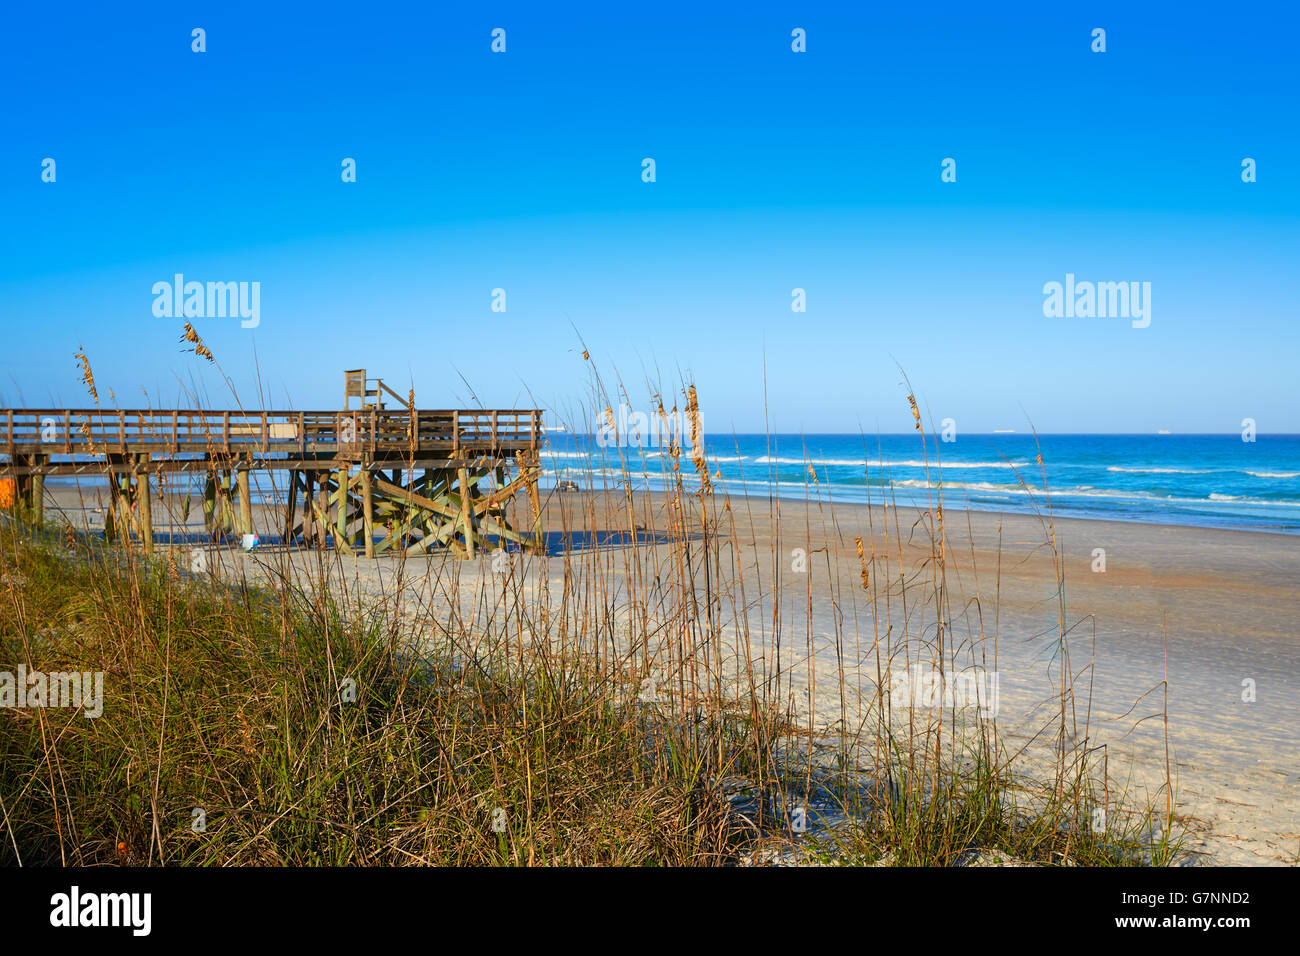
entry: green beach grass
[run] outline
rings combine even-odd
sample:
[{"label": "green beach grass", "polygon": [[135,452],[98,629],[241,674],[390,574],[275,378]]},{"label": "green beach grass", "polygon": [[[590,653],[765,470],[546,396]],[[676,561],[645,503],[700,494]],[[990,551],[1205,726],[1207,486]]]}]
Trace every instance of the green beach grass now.
[{"label": "green beach grass", "polygon": [[[891,600],[930,607],[932,623],[867,644],[836,634],[835,689],[844,719],[829,728],[795,705],[790,676],[750,635],[750,606],[764,582],[747,582],[738,555],[743,537],[731,501],[711,487],[707,462],[672,451],[665,521],[627,481],[605,490],[606,505],[630,534],[601,537],[592,509],[582,509],[586,526],[561,529],[570,546],[549,559],[557,587],[537,586],[543,572],[521,560],[496,582],[490,609],[476,591],[470,614],[434,586],[475,565],[445,554],[392,564],[400,585],[390,594],[361,601],[345,587],[339,554],[267,549],[257,579],[221,570],[220,546],[207,573],[195,573],[175,548],[148,557],[123,535],[112,545],[65,514],[36,527],[17,514],[0,516],[0,672],[103,672],[103,714],[92,719],[69,709],[11,706],[0,710],[0,862],[25,865],[721,865],[770,861],[949,866],[987,857],[1047,865],[1169,864],[1179,855],[1172,805],[1124,807],[1077,717],[1060,562],[1059,691],[1040,737],[1054,758],[1030,772],[991,721],[955,709],[903,707],[889,700],[890,672],[906,663],[950,659],[949,560],[938,467],[932,507],[923,516],[930,554],[918,572],[857,539],[865,608],[887,623]],[[850,701],[843,674],[847,658],[876,671],[871,699]],[[656,524],[654,574],[648,574],[636,530]],[[681,389],[689,416],[699,419],[695,386]],[[598,376],[593,375],[595,407],[612,405]],[[636,469],[635,456],[620,457],[626,478]],[[1056,553],[1048,514],[1043,542]]]}]

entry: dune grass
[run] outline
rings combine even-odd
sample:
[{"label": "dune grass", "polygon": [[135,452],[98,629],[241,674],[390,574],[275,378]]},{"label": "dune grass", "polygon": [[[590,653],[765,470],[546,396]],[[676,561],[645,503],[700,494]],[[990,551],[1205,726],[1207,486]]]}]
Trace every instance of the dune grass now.
[{"label": "dune grass", "polygon": [[[549,557],[514,554],[501,574],[442,554],[392,562],[398,585],[378,595],[355,592],[340,554],[269,548],[252,573],[219,544],[205,573],[193,573],[182,549],[146,557],[139,547],[53,518],[41,529],[10,515],[0,521],[0,670],[96,670],[105,673],[105,712],[94,720],[64,709],[0,710],[0,862],[28,865],[717,865],[764,861],[773,847],[805,862],[957,866],[981,851],[1047,865],[1168,864],[1180,851],[1171,807],[1123,806],[1076,702],[1060,562],[1061,625],[1055,654],[1061,686],[1042,737],[1054,757],[1030,773],[991,720],[954,708],[920,708],[891,699],[892,676],[919,662],[950,668],[958,652],[996,668],[996,635],[956,635],[947,577],[951,549],[938,478],[921,526],[931,554],[920,568],[903,563],[896,509],[879,511],[883,528],[841,529],[829,502],[821,512],[837,535],[856,541],[862,587],[835,600],[854,614],[838,616],[829,662],[823,637],[813,635],[811,573],[805,621],[791,622],[780,596],[790,542],[747,539],[745,511],[762,499],[734,498],[712,486],[706,455],[674,446],[657,464],[661,492],[646,492],[647,459],[618,448],[607,462],[618,475],[561,515],[563,547]],[[682,390],[687,415],[699,420],[694,386]],[[771,555],[766,577],[745,556]],[[898,631],[891,608],[909,606]],[[611,405],[596,378],[597,407]],[[1055,548],[1048,513],[1045,545]]]}]

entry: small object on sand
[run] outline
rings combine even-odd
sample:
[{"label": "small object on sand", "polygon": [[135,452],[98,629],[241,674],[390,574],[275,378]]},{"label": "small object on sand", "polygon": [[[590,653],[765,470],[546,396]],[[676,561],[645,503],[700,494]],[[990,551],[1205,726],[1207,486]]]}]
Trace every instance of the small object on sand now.
[{"label": "small object on sand", "polygon": [[259,537],[255,534],[242,534],[241,542],[241,546],[244,551],[250,551],[260,543]]},{"label": "small object on sand", "polygon": [[557,490],[563,492],[571,491],[575,492],[580,491],[580,487],[575,481],[569,480],[561,480],[557,486]]}]

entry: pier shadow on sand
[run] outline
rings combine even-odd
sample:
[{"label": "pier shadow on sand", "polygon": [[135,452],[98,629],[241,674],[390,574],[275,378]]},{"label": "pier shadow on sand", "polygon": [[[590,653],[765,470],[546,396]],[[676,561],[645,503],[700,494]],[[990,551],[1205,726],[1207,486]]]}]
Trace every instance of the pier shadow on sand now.
[{"label": "pier shadow on sand", "polygon": [[[635,533],[625,530],[587,530],[567,532],[558,531],[548,532],[542,536],[540,553],[547,557],[554,557],[579,555],[596,550],[632,546],[666,546],[680,540],[680,535],[672,536],[637,528]],[[306,542],[300,538],[289,541],[282,535],[260,536],[252,549],[242,549],[242,536],[234,534],[213,534],[203,531],[172,531],[155,533],[153,541],[154,547],[225,548],[260,553],[275,551],[307,552],[321,550],[317,542]],[[490,554],[503,547],[509,553],[520,552],[519,545],[490,534],[484,534],[494,545],[489,549],[481,549],[479,555]],[[438,545],[416,557],[446,555],[447,547]],[[324,550],[333,550],[335,545],[334,535],[326,537]],[[392,550],[379,555],[380,559],[396,557],[400,552]],[[408,545],[420,540],[412,535],[403,542]],[[375,544],[385,540],[382,536],[375,536]],[[352,547],[360,552],[361,545],[353,542]],[[691,539],[699,538],[699,534],[691,534]],[[103,532],[99,531],[96,537],[103,538]],[[132,541],[139,544],[138,538],[133,536]]]}]

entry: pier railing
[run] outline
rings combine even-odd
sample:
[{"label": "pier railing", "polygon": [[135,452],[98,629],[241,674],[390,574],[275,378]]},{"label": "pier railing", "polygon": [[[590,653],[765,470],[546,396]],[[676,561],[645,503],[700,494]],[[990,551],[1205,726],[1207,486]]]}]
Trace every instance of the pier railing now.
[{"label": "pier railing", "polygon": [[342,456],[395,457],[410,454],[423,458],[461,459],[491,457],[536,456],[542,441],[541,410],[420,410],[373,408],[349,411],[17,409],[0,410],[0,453],[11,455],[248,454],[269,456],[327,454]]}]

